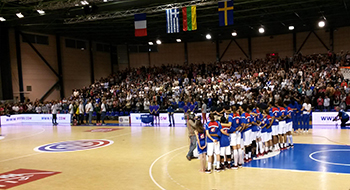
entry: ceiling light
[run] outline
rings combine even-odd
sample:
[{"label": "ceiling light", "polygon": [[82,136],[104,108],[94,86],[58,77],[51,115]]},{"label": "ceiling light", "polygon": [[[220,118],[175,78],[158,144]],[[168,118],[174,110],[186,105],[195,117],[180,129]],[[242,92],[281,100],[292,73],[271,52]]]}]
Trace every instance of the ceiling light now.
[{"label": "ceiling light", "polygon": [[2,22],[7,20],[3,17],[0,17],[0,21]]},{"label": "ceiling light", "polygon": [[322,20],[318,22],[318,26],[321,28],[323,28],[325,26],[325,22],[326,21]]},{"label": "ceiling light", "polygon": [[233,36],[237,36],[237,32],[235,31],[234,31],[230,34]]},{"label": "ceiling light", "polygon": [[181,39],[176,39],[176,40],[179,44],[181,41]]},{"label": "ceiling light", "polygon": [[211,35],[209,34],[207,34],[206,37],[206,39],[209,39],[207,40],[211,39]]},{"label": "ceiling light", "polygon": [[25,16],[23,14],[19,12],[20,13],[16,13],[16,16],[19,18],[23,18]]},{"label": "ceiling light", "polygon": [[88,5],[89,3],[85,0],[80,2],[82,3],[80,4],[84,5]]},{"label": "ceiling light", "polygon": [[149,45],[153,45],[153,42],[148,42]]},{"label": "ceiling light", "polygon": [[103,2],[108,2],[108,0],[103,0]]},{"label": "ceiling light", "polygon": [[264,33],[265,31],[263,27],[260,27],[259,29],[259,33]]},{"label": "ceiling light", "polygon": [[156,43],[159,45],[162,43],[161,40],[156,40]]},{"label": "ceiling light", "polygon": [[294,26],[289,26],[288,29],[290,30],[294,30]]},{"label": "ceiling light", "polygon": [[41,10],[37,10],[37,12],[41,15],[45,15],[45,11]]}]

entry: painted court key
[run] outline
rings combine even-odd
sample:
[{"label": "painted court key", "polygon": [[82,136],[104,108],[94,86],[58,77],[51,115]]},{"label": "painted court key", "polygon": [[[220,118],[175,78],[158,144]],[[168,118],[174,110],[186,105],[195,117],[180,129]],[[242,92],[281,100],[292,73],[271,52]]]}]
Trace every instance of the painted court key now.
[{"label": "painted court key", "polygon": [[22,169],[18,169],[12,171],[0,174],[0,189],[7,189],[21,185],[34,181],[47,177],[57,174],[62,173],[60,172],[44,171],[38,170]]}]

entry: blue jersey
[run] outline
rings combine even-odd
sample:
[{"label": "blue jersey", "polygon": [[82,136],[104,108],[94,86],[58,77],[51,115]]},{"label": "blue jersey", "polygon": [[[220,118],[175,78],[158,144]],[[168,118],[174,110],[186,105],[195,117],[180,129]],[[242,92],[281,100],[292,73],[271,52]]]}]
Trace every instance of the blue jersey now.
[{"label": "blue jersey", "polygon": [[198,136],[197,134],[199,141],[201,147],[205,146],[206,142],[206,133],[205,132],[203,133],[198,133]]},{"label": "blue jersey", "polygon": [[154,112],[155,114],[159,114],[159,107],[160,109],[159,105],[155,105],[154,108]]},{"label": "blue jersey", "polygon": [[343,119],[349,119],[349,115],[345,112],[343,111],[345,110],[340,110],[338,114],[338,116],[342,118]]},{"label": "blue jersey", "polygon": [[[296,109],[297,109],[297,111],[296,112],[297,112],[296,114],[297,116],[300,116],[302,113],[301,109],[302,109],[302,105],[298,104],[298,103],[296,103]],[[298,111],[298,112],[297,111]]]},{"label": "blue jersey", "polygon": [[293,112],[291,108],[289,107],[287,107],[285,108],[287,112],[287,116],[288,116],[286,119],[286,123],[289,123],[293,121]]},{"label": "blue jersey", "polygon": [[152,112],[154,111],[154,107],[155,106],[151,105],[150,104],[149,108],[150,113],[154,114]]},{"label": "blue jersey", "polygon": [[[254,124],[253,123],[251,128],[253,132],[255,132],[259,131],[259,129],[258,125]],[[258,119],[257,121],[257,116],[251,115],[252,122],[253,122],[257,123]]]},{"label": "blue jersey", "polygon": [[174,113],[174,111],[173,106],[170,105],[167,110],[167,112]]},{"label": "blue jersey", "polygon": [[195,110],[199,109],[198,108],[198,102],[194,102]]},{"label": "blue jersey", "polygon": [[231,122],[231,127],[229,133],[231,133],[235,132],[238,127],[239,127],[241,122],[240,115],[236,113],[235,114],[231,113],[230,115],[232,116],[230,121],[228,122]]},{"label": "blue jersey", "polygon": [[262,134],[263,133],[268,131],[267,127],[270,125],[270,122],[268,117],[265,117],[264,119],[263,117],[262,124],[261,126],[263,127],[264,125],[265,127],[261,129]]},{"label": "blue jersey", "polygon": [[283,107],[279,107],[280,113],[280,117],[282,117],[282,120],[285,121],[286,120],[287,112],[285,108]]},{"label": "blue jersey", "polygon": [[278,125],[279,124],[277,119],[279,116],[279,110],[275,107],[271,108],[270,107],[269,113],[271,117],[275,117],[274,122],[273,120],[273,125]]},{"label": "blue jersey", "polygon": [[[230,137],[222,133],[221,132],[220,141],[220,147],[225,147],[230,146]],[[222,126],[222,130],[226,132],[227,134],[228,132],[229,131],[231,127],[228,127]]]},{"label": "blue jersey", "polygon": [[183,109],[186,114],[187,112],[189,109],[189,108],[186,104],[185,106],[184,104]]},{"label": "blue jersey", "polygon": [[234,126],[233,117],[233,113],[230,113],[228,116],[227,120],[229,124],[231,121],[231,126],[229,130],[228,129],[227,133],[231,133],[230,134],[234,132],[235,131]]},{"label": "blue jersey", "polygon": [[[241,123],[250,125],[251,121],[251,116],[247,113],[243,113],[241,116]],[[249,126],[248,128],[243,130],[242,132],[244,132],[251,129]]]},{"label": "blue jersey", "polygon": [[178,104],[179,109],[180,108],[183,108],[185,104],[183,101],[180,101]]},{"label": "blue jersey", "polygon": [[195,110],[195,105],[192,105],[192,103],[189,107],[190,112],[194,112]]},{"label": "blue jersey", "polygon": [[[215,134],[218,136],[212,136],[213,139],[218,140],[219,140],[219,138],[221,134],[220,129],[221,131],[221,127],[222,128],[220,123],[216,121],[212,121],[214,122],[209,121],[205,126],[205,130],[209,132],[210,135]],[[209,137],[207,137],[207,141],[208,143],[213,142]]]}]

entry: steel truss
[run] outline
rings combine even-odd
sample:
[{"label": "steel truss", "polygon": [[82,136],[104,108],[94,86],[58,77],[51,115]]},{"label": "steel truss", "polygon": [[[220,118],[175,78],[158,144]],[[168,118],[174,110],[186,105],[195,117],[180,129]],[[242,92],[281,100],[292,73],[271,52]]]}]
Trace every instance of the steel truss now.
[{"label": "steel truss", "polygon": [[163,11],[167,9],[180,8],[188,6],[202,6],[215,4],[219,1],[217,0],[196,0],[192,1],[184,2],[157,6],[144,8],[140,9],[133,9],[124,11],[120,11],[109,13],[102,14],[88,15],[81,16],[74,18],[65,19],[64,24],[71,24],[84,22],[91,21],[101,20],[126,17],[131,16],[135,14],[142,13],[154,13]]}]

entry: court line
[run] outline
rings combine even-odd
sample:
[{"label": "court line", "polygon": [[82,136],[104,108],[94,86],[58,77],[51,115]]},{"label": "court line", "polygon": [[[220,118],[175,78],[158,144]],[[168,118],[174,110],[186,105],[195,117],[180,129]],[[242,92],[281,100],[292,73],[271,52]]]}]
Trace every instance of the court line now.
[{"label": "court line", "polygon": [[10,141],[15,140],[26,138],[38,135],[46,131],[44,128],[40,128],[43,130],[39,132],[31,135],[20,137],[19,138],[7,139],[0,142],[6,142]]},{"label": "court line", "polygon": [[2,160],[0,160],[0,162],[4,162],[13,160],[23,158],[32,156],[40,154],[43,154],[41,153],[40,153],[36,152],[38,153],[27,154],[29,155],[20,156],[8,159]]},{"label": "court line", "polygon": [[182,147],[180,147],[166,153],[160,156],[155,160],[154,161],[151,165],[149,169],[149,175],[152,180],[160,189],[165,190],[165,188],[164,188],[159,184],[156,182],[152,174],[152,170],[154,165],[158,160],[167,155],[178,150],[188,147],[188,145]]},{"label": "court line", "polygon": [[325,164],[335,165],[346,166],[350,166],[350,164],[345,164],[341,163],[331,162],[324,161],[314,158],[313,157],[314,154],[323,153],[321,152],[326,152],[341,151],[350,152],[350,149],[329,149],[331,150],[326,150],[316,151],[310,154],[309,153],[309,158],[317,162],[319,162]]},{"label": "court line", "polygon": [[169,173],[168,170],[168,166],[171,161],[177,156],[180,154],[182,154],[182,152],[179,153],[175,155],[167,162],[166,169],[167,174],[170,179],[175,183],[181,187],[185,189],[190,190],[178,182],[174,179],[172,177]]}]

